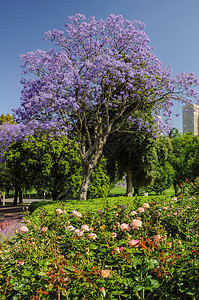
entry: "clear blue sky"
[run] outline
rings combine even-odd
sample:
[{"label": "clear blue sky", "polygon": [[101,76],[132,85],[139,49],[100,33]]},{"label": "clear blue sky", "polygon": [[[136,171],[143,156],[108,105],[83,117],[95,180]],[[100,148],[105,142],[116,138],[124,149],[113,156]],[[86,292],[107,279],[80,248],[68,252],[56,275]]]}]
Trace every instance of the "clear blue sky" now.
[{"label": "clear blue sky", "polygon": [[[121,14],[126,18],[132,20],[142,20],[145,24],[145,30],[150,39],[150,46],[155,47],[154,51],[165,66],[172,65],[174,75],[183,72],[194,72],[199,79],[199,0],[1,0],[0,5],[0,113],[12,114],[12,109],[20,106],[20,95],[22,87],[20,83],[21,75],[21,70],[19,58],[20,54],[39,49],[47,50],[49,48],[55,46],[43,41],[44,32],[48,30],[57,29],[63,30],[67,17],[79,13],[85,14],[87,17],[94,16],[105,19],[109,14]],[[174,119],[174,125],[182,132],[182,122],[181,117]],[[181,107],[176,105],[175,112],[181,113]]]}]

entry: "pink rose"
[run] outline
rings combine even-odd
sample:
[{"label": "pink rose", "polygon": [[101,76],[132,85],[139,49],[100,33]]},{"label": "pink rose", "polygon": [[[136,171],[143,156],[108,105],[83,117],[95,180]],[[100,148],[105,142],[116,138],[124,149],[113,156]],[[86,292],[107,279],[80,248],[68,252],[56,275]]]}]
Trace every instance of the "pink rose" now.
[{"label": "pink rose", "polygon": [[43,227],[41,230],[41,232],[47,232],[48,230],[48,228],[47,227]]},{"label": "pink rose", "polygon": [[111,270],[105,269],[101,271],[101,276],[104,277],[109,277],[111,274]]},{"label": "pink rose", "polygon": [[78,236],[82,236],[84,233],[85,232],[78,229],[77,229],[73,231],[75,232],[74,233],[78,235]]},{"label": "pink rose", "polygon": [[151,206],[147,203],[143,203],[143,208],[149,208]]},{"label": "pink rose", "polygon": [[113,238],[117,237],[117,234],[115,232],[112,232],[112,237],[115,237]]},{"label": "pink rose", "polygon": [[130,231],[131,229],[129,225],[130,224],[123,223],[120,225],[120,228],[122,231],[127,230],[125,231]]},{"label": "pink rose", "polygon": [[82,214],[81,213],[76,211],[72,211],[73,215],[77,217],[82,217]]},{"label": "pink rose", "polygon": [[18,259],[16,262],[18,266],[23,265],[24,265],[24,261],[22,260],[18,261]]},{"label": "pink rose", "polygon": [[138,228],[142,226],[142,224],[141,220],[135,219],[134,219],[131,224],[131,225],[133,228],[134,229],[140,229]]},{"label": "pink rose", "polygon": [[139,243],[139,240],[134,240],[134,239],[130,241],[129,240],[129,245],[132,247],[138,247]]},{"label": "pink rose", "polygon": [[67,226],[66,229],[67,231],[71,231],[75,230],[75,226],[74,228],[71,224],[70,226]]},{"label": "pink rose", "polygon": [[88,225],[82,225],[81,228],[83,231],[89,231],[90,230]]},{"label": "pink rose", "polygon": [[135,211],[131,211],[130,214],[131,215],[133,216],[137,214],[137,212]]},{"label": "pink rose", "polygon": [[59,209],[56,210],[56,214],[59,215],[63,213],[62,209],[57,208]]},{"label": "pink rose", "polygon": [[30,230],[26,227],[28,226],[23,226],[18,230],[22,233],[24,233],[29,231]]},{"label": "pink rose", "polygon": [[114,250],[119,253],[120,253],[124,251],[124,247],[116,247]]},{"label": "pink rose", "polygon": [[144,208],[142,207],[140,207],[136,210],[140,213],[144,212]]},{"label": "pink rose", "polygon": [[94,233],[91,233],[87,236],[92,239],[96,239],[97,237],[98,236]]}]

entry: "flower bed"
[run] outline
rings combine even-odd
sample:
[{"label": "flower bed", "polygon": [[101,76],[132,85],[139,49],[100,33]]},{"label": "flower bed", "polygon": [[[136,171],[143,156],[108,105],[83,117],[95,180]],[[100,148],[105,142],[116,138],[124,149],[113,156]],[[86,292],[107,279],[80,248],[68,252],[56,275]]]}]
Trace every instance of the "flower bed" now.
[{"label": "flower bed", "polygon": [[15,239],[1,246],[0,273],[0,291],[1,299],[85,299],[111,299],[198,299],[198,276],[199,272],[198,255],[198,200],[194,198],[169,199],[142,197],[136,199],[130,198],[121,198],[89,202],[55,203],[38,208],[31,217],[26,217],[26,224],[20,227]]}]

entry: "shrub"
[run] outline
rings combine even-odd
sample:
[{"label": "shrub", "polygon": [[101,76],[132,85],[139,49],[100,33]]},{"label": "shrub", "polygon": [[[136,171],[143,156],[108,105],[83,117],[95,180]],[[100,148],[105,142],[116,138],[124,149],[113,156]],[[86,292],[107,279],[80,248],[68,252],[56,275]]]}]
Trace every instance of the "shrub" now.
[{"label": "shrub", "polygon": [[30,217],[26,217],[26,228],[19,229],[15,239],[5,245],[1,245],[2,252],[0,262],[1,273],[0,280],[0,293],[3,299],[85,299],[122,299],[198,299],[198,246],[197,242],[198,198],[183,198],[143,197],[131,198],[119,197],[111,199],[98,199],[92,201],[80,202],[75,201],[54,203],[37,208]]}]

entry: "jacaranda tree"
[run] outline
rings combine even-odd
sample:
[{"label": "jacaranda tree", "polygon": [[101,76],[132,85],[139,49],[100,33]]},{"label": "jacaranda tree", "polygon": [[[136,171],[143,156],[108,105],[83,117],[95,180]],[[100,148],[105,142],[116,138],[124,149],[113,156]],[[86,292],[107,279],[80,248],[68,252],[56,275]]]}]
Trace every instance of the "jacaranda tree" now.
[{"label": "jacaranda tree", "polygon": [[51,49],[47,51],[37,50],[21,56],[23,62],[22,66],[23,70],[21,107],[15,111],[15,120],[19,123],[23,123],[28,130],[38,130],[49,129],[58,131],[67,132],[69,140],[73,136],[77,141],[83,169],[83,179],[79,194],[79,199],[86,199],[91,174],[102,152],[108,136],[114,132],[119,132],[125,122],[135,121],[129,118],[133,112],[145,108],[153,109],[154,121],[162,110],[163,118],[170,117],[172,104],[176,100],[190,104],[197,95],[193,87],[199,85],[193,74],[181,74],[174,79],[171,75],[171,70],[164,68],[162,64],[150,50],[148,38],[143,30],[145,26],[139,21],[130,21],[125,19],[120,15],[111,15],[105,20],[97,20],[93,17],[87,20],[84,15],[78,14],[69,18],[64,31],[55,30],[47,32],[45,39],[54,42],[58,51]]}]

